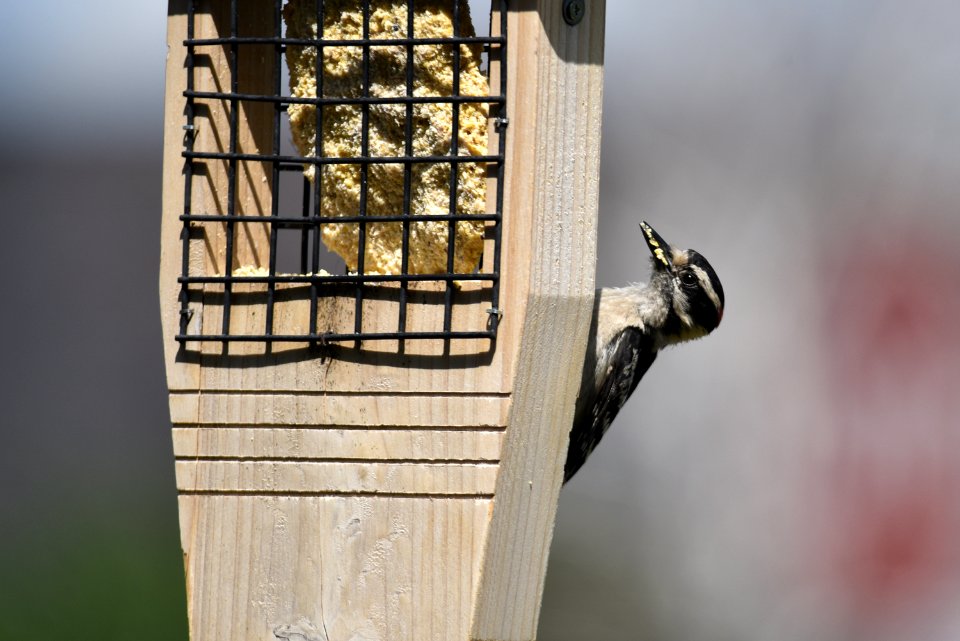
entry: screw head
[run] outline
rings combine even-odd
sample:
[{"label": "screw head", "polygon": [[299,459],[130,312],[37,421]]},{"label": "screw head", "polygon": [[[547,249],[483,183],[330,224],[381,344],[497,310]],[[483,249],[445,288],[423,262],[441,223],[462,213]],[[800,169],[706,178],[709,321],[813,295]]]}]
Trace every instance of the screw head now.
[{"label": "screw head", "polygon": [[566,23],[573,26],[581,22],[586,12],[585,1],[583,0],[564,0],[563,5],[563,17]]}]

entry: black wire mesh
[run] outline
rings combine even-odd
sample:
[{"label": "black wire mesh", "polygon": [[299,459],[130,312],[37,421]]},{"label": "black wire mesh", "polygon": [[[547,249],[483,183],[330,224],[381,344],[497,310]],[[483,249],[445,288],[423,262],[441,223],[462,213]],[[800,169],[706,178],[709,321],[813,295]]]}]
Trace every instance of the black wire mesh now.
[{"label": "black wire mesh", "polygon": [[[506,99],[506,0],[494,1],[490,17],[499,16],[499,35],[461,36],[461,0],[451,0],[452,36],[416,38],[414,23],[416,0],[407,0],[405,32],[394,38],[370,38],[371,0],[355,0],[362,9],[362,38],[326,40],[320,27],[317,39],[287,38],[283,31],[284,0],[274,0],[272,36],[240,34],[238,0],[229,1],[229,37],[195,38],[198,15],[207,8],[201,0],[190,0],[187,14],[184,160],[184,204],[182,241],[181,322],[176,339],[182,343],[194,341],[302,342],[317,343],[374,340],[441,339],[494,339],[500,315],[499,303]],[[411,227],[420,221],[447,222],[446,269],[443,273],[410,273]],[[447,45],[452,51],[452,89],[448,95],[416,95],[414,88],[414,55],[417,47]],[[448,104],[453,116],[449,154],[415,154],[413,123],[416,105]],[[356,105],[361,113],[359,155],[343,156],[323,155],[324,106]],[[321,270],[321,227],[332,222],[358,224],[357,269],[334,275]],[[413,166],[423,164],[449,166],[449,207],[445,213],[415,214],[411,206]],[[392,222],[403,225],[400,274],[368,273],[365,267],[367,225]],[[343,47],[360,48],[362,55],[361,96],[324,95],[324,51]],[[462,154],[459,146],[460,108],[466,103],[487,105],[497,130],[495,148],[484,155]],[[404,95],[371,96],[370,53],[376,47],[404,47],[406,54]],[[369,111],[379,105],[396,105],[404,110],[403,154],[390,156],[370,154]],[[359,212],[325,212],[321,167],[348,165],[359,168]],[[371,214],[366,203],[372,166],[403,165],[403,209],[391,215]],[[234,257],[238,225],[263,224],[269,228],[269,258],[266,272],[238,276]],[[316,47],[316,97],[299,97],[283,90],[284,58],[287,47]],[[483,96],[460,95],[461,47],[480,45],[487,58],[487,74],[495,61],[499,69],[499,86]],[[459,213],[459,167],[466,162],[486,167],[488,190],[495,184],[495,212]],[[270,202],[261,216],[237,213],[239,163],[258,164],[271,181]],[[316,114],[315,148],[310,156],[284,152],[284,116],[290,105],[314,105]],[[454,260],[457,224],[467,220],[482,224],[491,256],[470,273],[456,273]],[[270,153],[239,150],[238,135],[244,104],[272,105]],[[442,320],[436,327],[408,329],[408,311],[412,299],[411,284],[441,283]],[[225,237],[223,274],[192,273],[191,243],[211,225],[220,225]],[[301,285],[292,295],[309,299],[309,322],[293,331],[275,332],[278,298],[290,296],[292,290],[277,289],[290,284]],[[203,148],[196,135],[199,108],[213,101],[226,105],[228,131],[218,133],[219,149]],[[325,297],[353,297],[353,330],[331,330],[321,325],[320,303]],[[459,283],[481,282],[480,297],[490,305],[476,328],[453,328],[453,310],[462,300],[476,303],[477,290],[461,293]],[[217,78],[215,91],[197,91],[198,58],[211,48],[219,48],[225,55],[228,78]],[[210,172],[205,163],[223,163],[228,188],[212,202],[195,202],[195,179]],[[396,309],[395,331],[365,331],[364,310],[373,301],[390,301]],[[270,93],[241,92],[239,81],[251,61],[272,66],[273,87]],[[218,304],[222,313],[218,331],[192,321],[191,302],[202,300],[205,307]],[[262,320],[262,332],[231,331],[234,312]],[[272,47],[272,60],[241,55],[243,48]],[[294,250],[300,273],[281,273],[279,265]],[[263,296],[249,296],[233,293],[239,284],[264,286]],[[280,244],[280,231],[299,231],[299,244]],[[293,171],[305,174],[293,198],[287,193]],[[315,0],[317,25],[324,25],[325,0]],[[298,211],[289,211],[288,199],[299,201]],[[314,180],[307,177],[304,166],[314,166]]]}]

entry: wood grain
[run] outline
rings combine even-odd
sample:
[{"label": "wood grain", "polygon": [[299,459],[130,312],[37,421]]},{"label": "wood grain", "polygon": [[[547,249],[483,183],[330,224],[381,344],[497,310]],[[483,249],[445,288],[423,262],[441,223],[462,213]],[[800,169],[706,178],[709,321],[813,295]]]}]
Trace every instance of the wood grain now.
[{"label": "wood grain", "polygon": [[509,398],[504,396],[452,395],[396,395],[303,393],[297,394],[270,392],[269,387],[263,392],[252,393],[247,390],[230,392],[174,393],[170,395],[171,420],[175,424],[200,425],[228,424],[233,425],[314,425],[349,426],[442,426],[500,427],[505,425]]},{"label": "wood grain", "polygon": [[433,496],[467,495],[487,498],[492,497],[497,470],[493,464],[470,461],[466,463],[438,463],[432,462],[410,463],[286,461],[261,461],[185,460],[176,462],[177,490],[187,493],[256,494],[374,494]]},{"label": "wood grain", "polygon": [[515,100],[510,159],[511,174],[510,211],[530,211],[533,236],[525,320],[493,511],[473,616],[471,638],[478,641],[535,639],[563,465],[590,322],[594,285],[600,130],[602,104],[604,1],[590,2],[583,22],[571,29],[562,21],[560,2],[529,1],[510,14],[511,54],[510,95],[529,96],[530,102]]},{"label": "wood grain", "polygon": [[252,427],[176,427],[173,431],[174,454],[179,459],[204,458],[227,458],[255,460],[323,460],[420,461],[470,461],[499,462],[504,432],[490,428],[485,430],[441,429],[381,429],[303,428],[258,426]]},{"label": "wood grain", "polygon": [[292,641],[437,640],[467,639],[471,602],[490,505],[489,499],[463,499],[336,497],[232,496],[180,495],[182,544],[188,573],[190,629],[193,640]]}]

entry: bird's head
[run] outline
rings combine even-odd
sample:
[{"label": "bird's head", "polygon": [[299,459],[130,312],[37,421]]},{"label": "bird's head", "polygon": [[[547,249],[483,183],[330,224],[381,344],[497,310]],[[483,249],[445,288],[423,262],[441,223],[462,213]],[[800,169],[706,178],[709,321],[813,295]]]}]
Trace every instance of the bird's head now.
[{"label": "bird's head", "polygon": [[724,292],[716,272],[702,255],[691,249],[684,250],[672,248],[646,221],[640,225],[652,257],[653,267],[650,284],[658,293],[667,307],[665,325],[660,329],[666,342],[675,343],[702,337],[713,331],[721,323],[724,307]]}]

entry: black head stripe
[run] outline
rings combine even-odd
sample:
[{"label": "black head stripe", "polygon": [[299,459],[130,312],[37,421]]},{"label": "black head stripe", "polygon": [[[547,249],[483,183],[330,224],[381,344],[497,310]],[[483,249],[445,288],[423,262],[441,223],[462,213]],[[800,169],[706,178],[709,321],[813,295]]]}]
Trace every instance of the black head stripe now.
[{"label": "black head stripe", "polygon": [[720,302],[722,308],[725,304],[724,294],[722,285],[715,271],[706,259],[700,254],[693,250],[689,250],[689,257],[688,262],[701,268],[709,276],[710,283]]}]

